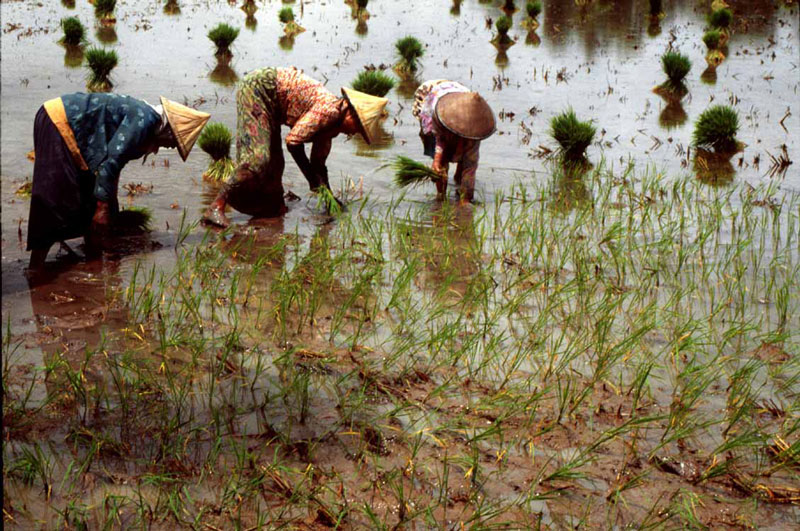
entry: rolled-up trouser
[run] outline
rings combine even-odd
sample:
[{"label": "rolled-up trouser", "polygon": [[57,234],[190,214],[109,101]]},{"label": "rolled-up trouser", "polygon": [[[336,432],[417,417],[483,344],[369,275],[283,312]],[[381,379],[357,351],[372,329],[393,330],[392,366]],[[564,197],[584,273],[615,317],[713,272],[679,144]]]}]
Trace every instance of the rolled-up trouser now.
[{"label": "rolled-up trouser", "polygon": [[237,168],[224,187],[227,203],[240,212],[257,217],[276,217],[284,213],[286,209],[282,184],[282,176],[285,165],[282,142],[280,134],[281,121],[276,92],[276,72],[274,68],[264,68],[248,74],[242,81],[237,90]]}]

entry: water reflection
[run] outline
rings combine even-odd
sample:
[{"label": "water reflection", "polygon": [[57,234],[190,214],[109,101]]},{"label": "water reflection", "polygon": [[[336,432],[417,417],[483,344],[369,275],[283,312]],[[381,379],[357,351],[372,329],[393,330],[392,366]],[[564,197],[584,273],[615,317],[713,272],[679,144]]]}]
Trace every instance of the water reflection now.
[{"label": "water reflection", "polygon": [[100,25],[96,30],[96,36],[99,41],[105,44],[109,44],[116,43],[118,39],[117,33],[114,26]]},{"label": "water reflection", "polygon": [[566,215],[575,209],[591,203],[592,196],[586,182],[593,167],[586,159],[582,161],[560,162],[553,173],[552,199],[548,206],[552,211]]},{"label": "water reflection", "polygon": [[659,115],[659,123],[661,127],[668,130],[677,128],[686,123],[688,116],[680,100],[676,100],[667,100],[667,104]]},{"label": "water reflection", "polygon": [[230,65],[230,59],[220,59],[213,70],[209,74],[209,78],[214,82],[226,86],[230,86],[236,83],[238,79],[238,75],[234,69]]},{"label": "water reflection", "polygon": [[70,68],[76,68],[81,66],[83,62],[84,54],[84,50],[83,46],[65,45],[64,65]]},{"label": "water reflection", "polygon": [[356,147],[356,155],[361,156],[377,158],[379,155],[379,151],[385,150],[395,145],[394,134],[387,130],[385,124],[385,120],[382,120],[373,131],[372,136],[372,143],[368,145],[360,135],[353,135],[352,140]]},{"label": "water reflection", "polygon": [[541,44],[541,39],[535,30],[531,30],[527,33],[525,42],[527,44],[525,45],[538,46]]},{"label": "water reflection", "polygon": [[166,15],[178,15],[182,12],[177,0],[167,0],[164,6],[163,11]]},{"label": "water reflection", "polygon": [[295,43],[295,39],[294,35],[284,35],[279,38],[279,46],[282,50],[291,51]]},{"label": "water reflection", "polygon": [[717,153],[703,149],[697,149],[695,154],[693,168],[697,179],[706,184],[713,186],[726,186],[733,182],[735,175],[735,170],[731,161],[733,153]]}]

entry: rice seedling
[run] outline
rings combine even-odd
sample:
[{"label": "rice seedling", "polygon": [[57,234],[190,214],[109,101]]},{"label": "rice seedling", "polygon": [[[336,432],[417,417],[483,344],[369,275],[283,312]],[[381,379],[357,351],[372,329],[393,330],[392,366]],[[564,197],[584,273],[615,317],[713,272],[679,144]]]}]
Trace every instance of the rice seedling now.
[{"label": "rice seedling", "polygon": [[115,22],[114,12],[116,5],[116,0],[94,0],[94,11],[96,18],[102,22],[110,23]]},{"label": "rice seedling", "polygon": [[736,151],[738,146],[736,136],[738,129],[738,115],[734,109],[725,105],[715,105],[705,110],[700,116],[695,124],[695,129],[693,135],[693,145],[700,147],[712,148],[715,152],[728,153]]},{"label": "rice seedling", "polygon": [[441,179],[440,175],[428,166],[424,164],[404,156],[397,156],[391,164],[395,172],[394,182],[396,186],[403,188],[416,185],[427,182],[435,182]]},{"label": "rice seedling", "polygon": [[499,17],[495,23],[495,27],[498,33],[492,41],[498,48],[506,48],[515,43],[508,35],[508,32],[512,25],[512,21],[510,17],[504,14],[503,16]]},{"label": "rice seedling", "polygon": [[118,57],[115,51],[102,48],[93,47],[85,52],[85,57],[88,71],[87,88],[90,92],[105,92],[110,91],[113,86],[109,76],[118,63]]},{"label": "rice seedling", "polygon": [[136,207],[132,206],[120,210],[114,218],[114,222],[115,230],[122,234],[139,234],[151,231],[152,211],[145,207]]},{"label": "rice seedling", "polygon": [[396,82],[394,78],[378,70],[367,70],[359,73],[351,84],[352,88],[358,91],[379,97],[383,97],[395,86]]},{"label": "rice seedling", "polygon": [[709,50],[716,50],[720,44],[721,38],[721,33],[719,29],[713,29],[706,31],[702,38],[703,42]]},{"label": "rice seedling", "polygon": [[550,123],[550,134],[559,145],[561,154],[566,160],[578,160],[584,158],[586,150],[593,140],[596,130],[589,122],[579,121],[573,109],[569,108],[568,110],[554,117]]},{"label": "rice seedling", "polygon": [[678,52],[669,51],[662,55],[661,59],[662,67],[670,82],[677,84],[682,82],[690,70],[691,68],[691,62],[688,57]]},{"label": "rice seedling", "polygon": [[528,18],[536,20],[542,11],[542,4],[541,0],[528,0],[526,4],[526,11]]},{"label": "rice seedling", "polygon": [[230,156],[230,151],[232,140],[232,132],[223,124],[218,122],[214,122],[206,125],[197,142],[200,149],[209,155],[212,159],[210,165],[204,173],[203,177],[215,181],[226,181],[235,170],[235,164]]},{"label": "rice seedling", "polygon": [[417,71],[419,59],[424,55],[425,51],[423,43],[413,36],[407,36],[396,41],[395,48],[400,59],[395,68],[398,73],[402,75],[414,74]]},{"label": "rice seedling", "polygon": [[78,47],[84,43],[86,39],[85,32],[85,28],[77,17],[62,18],[60,24],[64,34],[60,42],[65,45],[68,46]]},{"label": "rice seedling", "polygon": [[709,15],[708,19],[709,25],[714,29],[723,30],[728,30],[731,24],[733,17],[732,11],[727,8],[723,8],[714,11]]},{"label": "rice seedling", "polygon": [[241,9],[249,16],[251,16],[258,10],[255,0],[245,0]]},{"label": "rice seedling", "polygon": [[216,47],[215,55],[218,57],[229,57],[233,54],[229,49],[238,36],[240,30],[226,23],[220,23],[209,31],[207,35],[208,37]]},{"label": "rice seedling", "polygon": [[286,6],[281,8],[278,14],[279,21],[284,25],[284,33],[286,37],[292,37],[306,30],[296,22],[293,10],[290,6]]}]

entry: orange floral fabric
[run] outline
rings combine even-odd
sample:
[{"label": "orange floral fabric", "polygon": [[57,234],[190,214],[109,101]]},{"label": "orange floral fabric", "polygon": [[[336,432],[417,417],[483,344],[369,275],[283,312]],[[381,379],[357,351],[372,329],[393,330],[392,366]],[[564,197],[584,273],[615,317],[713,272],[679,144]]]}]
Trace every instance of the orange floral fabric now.
[{"label": "orange floral fabric", "polygon": [[343,100],[330,92],[322,83],[307,76],[300,69],[292,68],[277,68],[277,80],[276,93],[279,106],[283,112],[283,122],[292,128],[286,138],[286,145],[296,145],[310,142],[320,132],[338,123],[345,108]]}]

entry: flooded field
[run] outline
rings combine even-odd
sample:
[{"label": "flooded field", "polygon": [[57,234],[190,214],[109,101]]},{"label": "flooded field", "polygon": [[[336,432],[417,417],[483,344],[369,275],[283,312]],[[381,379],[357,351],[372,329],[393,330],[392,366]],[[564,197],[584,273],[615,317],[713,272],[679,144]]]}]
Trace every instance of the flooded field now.
[{"label": "flooded field", "polygon": [[[368,2],[369,18],[359,21],[345,1],[259,1],[249,16],[239,2],[178,0],[178,11],[159,2],[118,1],[114,29],[98,28],[89,2],[2,1],[1,127],[4,525],[10,528],[409,528],[796,528],[800,523],[800,181],[799,37],[797,1],[728,1],[735,16],[723,63],[710,70],[702,40],[711,1],[662,1],[664,17],[650,17],[648,1],[544,1],[537,30],[524,29],[525,6],[518,0],[507,51],[491,45],[504,1]],[[25,276],[28,199],[16,192],[31,177],[32,120],[42,101],[85,88],[86,72],[58,43],[61,17],[81,17],[93,43],[105,41],[121,58],[112,75],[115,91],[155,102],[160,95],[184,102],[235,128],[235,79],[262,66],[297,65],[338,93],[366,66],[393,65],[395,40],[410,33],[426,43],[420,74],[391,91],[384,137],[374,146],[337,137],[328,162],[332,188],[349,205],[346,214],[326,216],[289,157],[283,185],[299,197],[279,220],[254,220],[233,212],[234,229],[218,233],[196,223],[217,190],[201,178],[209,157],[196,148],[186,163],[169,150],[122,170],[119,202],[153,209],[153,230],[144,237],[128,237],[97,260],[53,250],[49,270],[35,277]],[[481,92],[498,116],[498,133],[482,143],[475,206],[436,203],[433,185],[400,192],[386,163],[397,154],[424,159],[410,104],[418,81],[446,76]],[[691,135],[700,112],[717,103],[729,104],[739,113],[741,150],[720,165],[698,162]],[[591,166],[563,167],[552,154],[549,120],[570,106],[599,131],[587,153]],[[691,58],[687,96],[675,104],[652,92],[665,78],[659,59],[670,46]],[[229,66],[218,66],[207,31],[222,20],[241,28]],[[276,13],[287,4],[306,31],[287,41]]]}]

